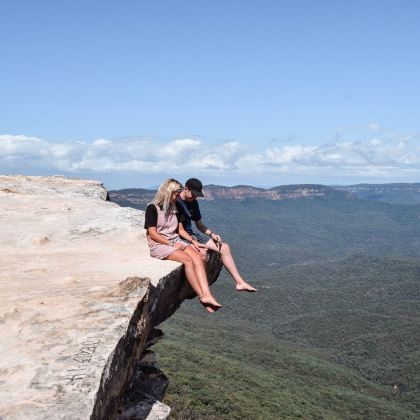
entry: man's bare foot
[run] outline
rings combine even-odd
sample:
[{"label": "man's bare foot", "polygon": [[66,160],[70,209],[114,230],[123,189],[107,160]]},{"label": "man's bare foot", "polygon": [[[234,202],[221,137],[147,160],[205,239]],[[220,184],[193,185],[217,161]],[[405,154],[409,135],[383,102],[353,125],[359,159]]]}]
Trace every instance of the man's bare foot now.
[{"label": "man's bare foot", "polygon": [[236,290],[239,291],[255,292],[258,290],[246,282],[245,281],[241,283],[238,283],[236,286]]}]

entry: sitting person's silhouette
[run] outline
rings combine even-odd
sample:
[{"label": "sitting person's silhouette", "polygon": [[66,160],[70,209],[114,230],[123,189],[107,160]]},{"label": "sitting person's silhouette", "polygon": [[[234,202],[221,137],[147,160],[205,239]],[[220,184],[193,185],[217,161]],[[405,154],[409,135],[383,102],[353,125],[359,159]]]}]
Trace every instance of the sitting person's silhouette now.
[{"label": "sitting person's silhouette", "polygon": [[191,286],[199,298],[202,305],[206,308],[208,312],[213,312],[220,308],[221,306],[212,295],[210,291],[203,261],[195,246],[181,239],[180,235],[189,237],[177,220],[179,215],[176,208],[176,201],[182,189],[182,185],[177,181],[173,179],[169,179],[160,186],[155,197],[147,207],[145,217],[145,229],[147,229],[147,238],[151,256],[160,259],[166,259],[180,262],[184,264],[186,277]]}]

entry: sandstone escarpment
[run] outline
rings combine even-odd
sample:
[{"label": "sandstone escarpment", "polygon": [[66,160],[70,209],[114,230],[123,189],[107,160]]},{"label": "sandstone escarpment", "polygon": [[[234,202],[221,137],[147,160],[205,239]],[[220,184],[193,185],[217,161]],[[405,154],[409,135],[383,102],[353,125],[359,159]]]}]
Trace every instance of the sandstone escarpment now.
[{"label": "sandstone escarpment", "polygon": [[[241,201],[249,199],[267,200],[272,201],[309,199],[344,198],[350,198],[351,194],[347,192],[341,191],[327,186],[314,184],[304,184],[300,185],[292,185],[280,186],[267,189],[241,185],[230,187],[215,185],[206,185],[203,190],[204,196],[203,200],[209,201],[220,200],[236,200]],[[124,206],[131,206],[139,208],[144,208],[154,195],[154,191],[142,189],[126,189],[122,190],[110,191],[110,200]]]},{"label": "sandstone escarpment", "polygon": [[[0,419],[46,419],[165,418],[169,410],[157,401],[165,388],[164,379],[147,347],[160,335],[154,328],[173,313],[185,298],[192,296],[191,290],[184,278],[183,267],[177,263],[152,259],[149,255],[143,229],[144,214],[139,210],[124,208],[106,201],[107,193],[100,182],[53,177],[0,176],[0,267],[0,348],[2,356],[0,363]],[[222,265],[214,255],[209,265],[209,280],[215,281]]]},{"label": "sandstone escarpment", "polygon": [[205,199],[210,200],[214,200],[227,199],[236,200],[255,199],[277,201],[284,200],[306,199],[340,197],[345,197],[345,194],[327,186],[315,184],[302,184],[300,185],[289,185],[279,186],[267,189],[243,185],[229,187],[214,185],[209,185],[205,187]]}]

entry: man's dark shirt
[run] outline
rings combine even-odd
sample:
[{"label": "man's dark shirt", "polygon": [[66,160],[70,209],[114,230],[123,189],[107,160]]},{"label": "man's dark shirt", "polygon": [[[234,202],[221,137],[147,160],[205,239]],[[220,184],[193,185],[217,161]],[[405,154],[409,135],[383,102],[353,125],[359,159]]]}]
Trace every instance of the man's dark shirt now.
[{"label": "man's dark shirt", "polygon": [[190,235],[194,235],[194,230],[192,226],[192,221],[196,222],[201,220],[201,215],[198,202],[195,200],[191,202],[185,201],[178,197],[176,205],[178,211],[182,216],[181,220],[185,229]]}]

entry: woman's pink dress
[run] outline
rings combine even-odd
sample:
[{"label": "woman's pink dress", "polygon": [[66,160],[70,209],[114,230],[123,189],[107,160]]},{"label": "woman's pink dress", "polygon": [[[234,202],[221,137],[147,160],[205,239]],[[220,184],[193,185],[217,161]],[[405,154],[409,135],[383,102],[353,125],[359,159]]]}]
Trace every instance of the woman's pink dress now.
[{"label": "woman's pink dress", "polygon": [[[179,242],[186,242],[182,240],[177,232],[178,228],[178,221],[177,216],[175,212],[169,212],[169,214],[166,218],[164,211],[160,209],[160,207],[156,205],[157,213],[157,222],[156,229],[158,233],[167,239],[174,243]],[[150,255],[155,258],[164,259],[170,256],[176,249],[174,246],[162,244],[155,241],[151,239],[149,235],[147,235],[148,244],[150,249]]]}]

